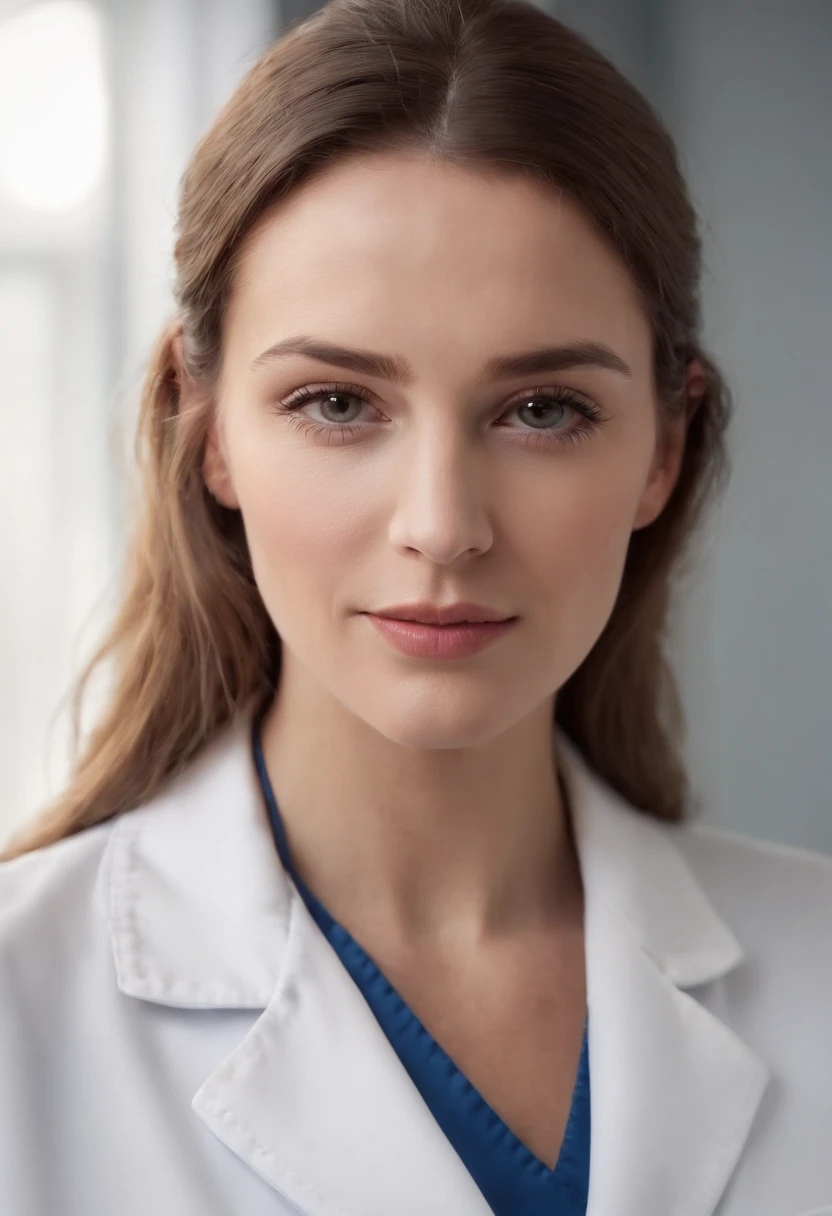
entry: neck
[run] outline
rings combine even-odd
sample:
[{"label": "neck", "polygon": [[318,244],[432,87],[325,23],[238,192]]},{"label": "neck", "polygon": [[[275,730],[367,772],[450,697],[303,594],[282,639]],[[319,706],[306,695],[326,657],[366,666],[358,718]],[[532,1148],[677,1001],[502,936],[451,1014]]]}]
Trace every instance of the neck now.
[{"label": "neck", "polygon": [[384,737],[307,679],[298,679],[291,668],[282,670],[279,691],[260,724],[263,754],[295,868],[305,884],[356,938],[383,943],[388,950],[455,954],[517,936],[575,924],[582,912],[581,880],[571,825],[554,755],[551,700],[506,733],[481,745],[455,749],[421,749],[402,746]]}]

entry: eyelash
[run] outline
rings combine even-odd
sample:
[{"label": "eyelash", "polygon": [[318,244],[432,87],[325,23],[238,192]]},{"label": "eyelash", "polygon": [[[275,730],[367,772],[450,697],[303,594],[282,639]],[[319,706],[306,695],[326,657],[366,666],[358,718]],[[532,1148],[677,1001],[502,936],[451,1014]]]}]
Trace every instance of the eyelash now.
[{"label": "eyelash", "polygon": [[[323,398],[336,395],[355,397],[369,404],[373,404],[367,392],[359,386],[341,383],[307,386],[299,389],[282,402],[273,406],[274,412],[286,416],[288,421],[314,436],[325,436],[328,442],[342,442],[365,429],[361,424],[320,423],[298,413],[301,407]],[[555,430],[536,430],[530,427],[527,442],[536,447],[555,444],[579,443],[590,437],[607,419],[599,407],[570,389],[559,388],[549,391],[537,391],[524,394],[508,412],[533,400],[569,405],[585,419],[579,426],[567,431]]]}]

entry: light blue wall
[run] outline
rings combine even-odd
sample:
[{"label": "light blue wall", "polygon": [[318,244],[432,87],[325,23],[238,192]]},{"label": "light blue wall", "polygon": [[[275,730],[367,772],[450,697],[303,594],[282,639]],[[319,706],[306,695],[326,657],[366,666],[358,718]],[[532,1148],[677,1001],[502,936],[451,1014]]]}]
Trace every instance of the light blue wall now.
[{"label": "light blue wall", "polygon": [[832,407],[827,353],[832,341],[832,74],[832,6],[823,0],[662,0],[662,4],[614,4],[606,0],[562,0],[556,15],[594,39],[646,91],[672,128],[705,229],[705,336],[726,370],[736,398],[732,480],[701,551],[700,565],[683,587],[673,639],[690,722],[689,758],[706,820],[749,833],[832,852],[830,757],[832,750]]}]

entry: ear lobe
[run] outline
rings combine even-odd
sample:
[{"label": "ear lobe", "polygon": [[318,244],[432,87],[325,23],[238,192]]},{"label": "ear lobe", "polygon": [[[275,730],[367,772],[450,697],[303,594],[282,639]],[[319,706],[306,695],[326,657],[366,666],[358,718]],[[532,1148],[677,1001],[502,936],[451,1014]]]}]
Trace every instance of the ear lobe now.
[{"label": "ear lobe", "polygon": [[223,452],[218,422],[215,417],[208,427],[202,465],[202,473],[205,484],[209,491],[220,504],[230,509],[239,509],[239,504],[225,456]]},{"label": "ear lobe", "polygon": [[183,333],[180,326],[176,331],[170,340],[171,348],[175,365],[178,385],[182,386],[185,375],[185,369],[183,345]]},{"label": "ear lobe", "polygon": [[670,497],[674,488],[681,463],[681,452],[678,459],[668,459],[652,473],[643,493],[632,529],[634,531],[647,526],[655,521],[661,513]]},{"label": "ear lobe", "polygon": [[708,387],[704,366],[698,357],[694,357],[687,363],[685,392],[687,401],[685,412],[675,418],[661,448],[657,452],[632,530],[637,530],[655,521],[664,509],[673,492],[681,470],[685,451],[688,427]]},{"label": "ear lobe", "polygon": [[687,426],[687,418],[683,415],[675,419],[661,446],[656,452],[650,474],[644,489],[632,530],[634,531],[647,526],[655,521],[664,509],[673,492],[680,472],[684,455]]},{"label": "ear lobe", "polygon": [[[207,431],[201,469],[204,483],[211,494],[220,504],[232,509],[240,509],[222,447],[220,431],[215,414]],[[185,366],[183,333],[180,325],[170,340],[171,349],[180,398],[180,410],[187,407],[187,400],[194,386]]]}]

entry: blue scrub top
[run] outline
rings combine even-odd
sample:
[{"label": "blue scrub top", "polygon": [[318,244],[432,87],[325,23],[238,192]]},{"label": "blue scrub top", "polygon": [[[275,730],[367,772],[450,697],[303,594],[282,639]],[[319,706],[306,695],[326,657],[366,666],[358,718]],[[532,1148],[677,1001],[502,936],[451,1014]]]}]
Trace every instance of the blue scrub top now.
[{"label": "blue scrub top", "polygon": [[301,881],[290,858],[282,822],[264,762],[257,717],[253,732],[254,759],[280,857],[313,917],[349,972],[440,1127],[475,1181],[496,1216],[585,1216],[589,1184],[590,1136],[590,1097],[587,1022],[585,1026],[578,1073],[565,1135],[555,1169],[551,1170],[516,1136],[437,1043],[364,950]]}]

